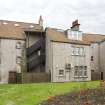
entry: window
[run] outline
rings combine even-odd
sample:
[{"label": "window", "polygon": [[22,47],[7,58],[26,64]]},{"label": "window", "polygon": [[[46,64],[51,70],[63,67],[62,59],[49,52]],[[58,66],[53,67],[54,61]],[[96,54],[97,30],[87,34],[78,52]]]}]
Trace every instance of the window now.
[{"label": "window", "polygon": [[78,76],[78,66],[75,66],[74,68],[75,70],[74,75],[77,76]]},{"label": "window", "polygon": [[74,76],[78,76],[79,77],[83,76],[87,76],[87,66],[75,66],[74,69]]},{"label": "window", "polygon": [[39,49],[37,53],[38,55],[39,57],[41,55],[41,51]]},{"label": "window", "polygon": [[17,27],[20,25],[16,23],[13,25]]},{"label": "window", "polygon": [[22,58],[19,56],[17,56],[16,61],[17,64],[21,64],[22,62]]},{"label": "window", "polygon": [[64,75],[64,70],[59,70],[59,75]]},{"label": "window", "polygon": [[34,28],[34,25],[31,25],[28,27],[33,28]]},{"label": "window", "polygon": [[3,22],[4,26],[5,25],[9,24],[7,22]]},{"label": "window", "polygon": [[19,49],[23,48],[22,47],[21,44],[21,42],[17,42],[16,44],[16,48]]},{"label": "window", "polygon": [[72,31],[68,30],[68,35],[69,37],[67,38],[70,38],[74,40],[82,40],[82,32],[80,31]]},{"label": "window", "polygon": [[84,54],[84,48],[82,47],[72,47],[72,55],[76,55],[83,56]]},{"label": "window", "polygon": [[92,55],[91,57],[91,61],[94,61],[94,57]]},{"label": "window", "polygon": [[65,67],[67,69],[71,69],[71,64],[66,64]]}]

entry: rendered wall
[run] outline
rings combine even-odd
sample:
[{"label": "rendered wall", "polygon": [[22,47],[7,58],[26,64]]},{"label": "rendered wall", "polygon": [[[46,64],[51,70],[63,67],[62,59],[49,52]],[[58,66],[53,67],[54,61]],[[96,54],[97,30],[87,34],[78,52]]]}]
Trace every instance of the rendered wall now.
[{"label": "rendered wall", "polygon": [[[22,40],[18,40],[4,39],[0,39],[1,40],[0,43],[0,57],[1,61],[0,66],[0,83],[8,83],[9,73],[9,71],[23,72],[20,70],[25,69],[25,42]],[[21,64],[17,64],[17,56],[21,56],[22,58],[22,62]],[[21,42],[21,45],[24,46],[20,49],[16,49],[16,46],[17,42]]]},{"label": "rendered wall", "polygon": [[[62,43],[49,41],[51,40],[48,38],[46,38],[47,42],[46,40],[46,69],[47,73],[49,71],[51,71],[51,81],[54,82],[61,82],[76,81],[84,81],[91,80],[91,76],[90,63],[90,46],[78,45],[73,45],[69,43]],[[74,78],[74,72],[73,67],[76,65],[83,65],[88,67],[88,68],[87,72],[88,76],[87,78]],[[85,55],[84,57],[74,56],[71,55],[72,47],[72,46],[83,47],[85,48]],[[60,69],[64,69],[65,70],[65,65],[66,63],[70,63],[72,66],[72,70],[69,72],[67,72],[65,71],[65,75],[62,77],[61,78],[58,74],[58,70]]]}]

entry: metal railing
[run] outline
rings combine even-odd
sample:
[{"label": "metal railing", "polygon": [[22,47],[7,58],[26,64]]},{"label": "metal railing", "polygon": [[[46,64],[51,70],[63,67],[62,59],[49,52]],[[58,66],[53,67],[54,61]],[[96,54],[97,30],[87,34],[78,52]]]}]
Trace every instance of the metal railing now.
[{"label": "metal railing", "polygon": [[40,39],[34,44],[28,48],[27,49],[27,56],[29,56],[34,52],[40,49],[41,49],[41,46],[42,48],[44,44],[42,43],[44,43],[44,39],[42,38]]},{"label": "metal railing", "polygon": [[44,63],[45,61],[45,56],[43,55],[39,56],[34,56],[34,58],[32,60],[27,62],[28,69],[31,71],[31,70],[35,68],[39,65]]}]

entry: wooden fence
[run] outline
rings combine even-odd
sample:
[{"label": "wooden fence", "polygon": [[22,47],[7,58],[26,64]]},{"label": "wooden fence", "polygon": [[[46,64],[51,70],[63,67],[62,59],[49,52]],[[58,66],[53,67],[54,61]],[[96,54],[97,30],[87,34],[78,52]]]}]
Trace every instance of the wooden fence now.
[{"label": "wooden fence", "polygon": [[91,72],[91,80],[101,80],[101,72]]},{"label": "wooden fence", "polygon": [[50,74],[46,73],[26,73],[22,74],[22,83],[35,83],[46,82],[50,82],[51,81],[51,77]]}]

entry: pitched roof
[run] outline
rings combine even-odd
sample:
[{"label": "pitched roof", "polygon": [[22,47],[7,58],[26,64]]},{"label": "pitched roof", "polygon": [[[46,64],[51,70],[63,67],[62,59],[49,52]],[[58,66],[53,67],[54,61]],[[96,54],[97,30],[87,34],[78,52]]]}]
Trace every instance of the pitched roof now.
[{"label": "pitched roof", "polygon": [[33,23],[23,22],[12,21],[4,20],[0,20],[0,24],[3,25],[3,24],[8,25],[12,25],[16,27],[19,27],[25,31],[42,31],[43,29],[43,27],[38,24]]},{"label": "pitched roof", "polygon": [[23,30],[18,27],[14,27],[13,25],[0,25],[0,38],[7,38],[16,39],[20,39],[24,40],[25,38],[25,34]]},{"label": "pitched roof", "polygon": [[61,42],[68,43],[77,44],[86,45],[90,45],[90,43],[85,41],[74,40],[68,39],[64,33],[62,32],[58,32],[57,30],[49,28],[48,27],[46,33],[52,41]]},{"label": "pitched roof", "polygon": [[24,31],[29,31],[34,32],[32,31],[38,32],[42,32],[43,31],[43,27],[38,24],[23,22],[12,21],[4,20],[0,20],[0,37],[5,38],[10,38],[21,39],[25,39],[25,35]]},{"label": "pitched roof", "polygon": [[105,35],[98,34],[94,34],[84,33],[83,36],[83,40],[86,41],[90,42],[90,43],[94,42],[92,43],[96,42],[100,42],[105,39]]},{"label": "pitched roof", "polygon": [[69,39],[67,38],[64,32],[60,32],[56,30],[58,29],[51,28],[47,28],[47,34],[50,38],[52,41],[62,42],[69,43],[77,44],[90,45],[90,44],[95,42],[99,42],[103,40],[105,40],[105,35],[95,34],[83,33],[83,40],[82,41]]}]

